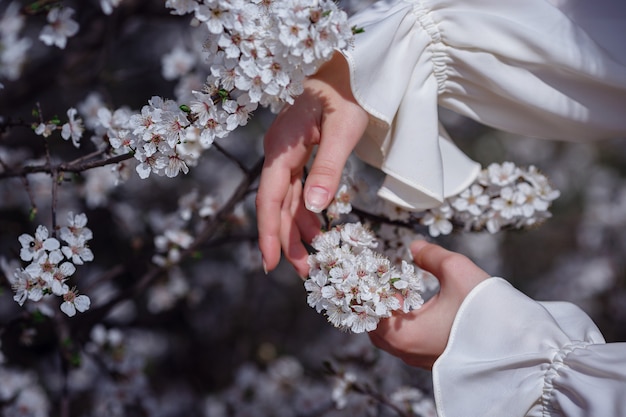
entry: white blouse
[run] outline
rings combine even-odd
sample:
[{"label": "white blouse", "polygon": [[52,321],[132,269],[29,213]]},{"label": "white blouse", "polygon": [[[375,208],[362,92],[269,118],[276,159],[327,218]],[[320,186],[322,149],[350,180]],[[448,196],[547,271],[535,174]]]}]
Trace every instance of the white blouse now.
[{"label": "white blouse", "polygon": [[[379,195],[409,209],[422,209],[439,205],[445,197],[459,193],[473,181],[480,168],[453,144],[437,119],[439,105],[496,128],[529,136],[569,140],[590,140],[626,136],[626,0],[405,0],[380,2],[352,18],[351,24],[365,29],[355,39],[354,47],[343,52],[350,67],[353,94],[361,106],[371,115],[369,128],[356,149],[358,156],[387,173]],[[432,369],[439,417],[568,416],[610,417],[626,415],[626,344],[606,344],[593,322],[581,310],[569,303],[536,303],[502,280],[493,277],[476,288],[465,300],[455,320],[448,346]]]},{"label": "white blouse", "polygon": [[626,343],[606,343],[596,326],[582,310],[570,303],[561,302],[539,303],[527,297],[500,278],[491,278],[478,285],[464,301],[455,319],[447,347],[433,367],[433,378],[438,417],[546,417],[550,416],[585,417],[626,417]]},{"label": "white blouse", "polygon": [[464,155],[450,140],[438,120],[438,105],[497,128],[524,135],[555,139],[584,140],[626,136],[626,2],[617,0],[405,0],[401,1],[381,1],[351,19],[351,24],[363,28],[364,32],[356,35],[354,46],[343,52],[350,66],[353,95],[361,106],[371,115],[369,128],[355,151],[360,158],[384,171],[388,175],[379,195],[409,209],[423,209],[439,205],[445,197],[459,193],[473,181],[481,167]]}]

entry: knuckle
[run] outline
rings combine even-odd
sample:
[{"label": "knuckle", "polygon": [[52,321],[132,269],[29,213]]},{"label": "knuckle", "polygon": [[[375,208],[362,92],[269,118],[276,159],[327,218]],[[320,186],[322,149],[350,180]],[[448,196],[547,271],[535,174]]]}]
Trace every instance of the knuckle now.
[{"label": "knuckle", "polygon": [[340,169],[340,168],[336,162],[328,160],[316,160],[310,172],[309,176],[313,176],[325,178],[330,178],[334,179],[337,175]]},{"label": "knuckle", "polygon": [[441,261],[440,268],[442,273],[447,275],[452,274],[458,271],[464,267],[467,263],[467,259],[465,256],[455,253],[448,253]]}]

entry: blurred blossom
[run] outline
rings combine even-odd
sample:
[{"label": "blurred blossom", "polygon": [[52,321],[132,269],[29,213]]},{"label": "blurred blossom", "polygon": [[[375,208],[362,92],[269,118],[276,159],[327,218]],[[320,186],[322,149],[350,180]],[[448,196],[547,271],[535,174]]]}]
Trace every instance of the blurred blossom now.
[{"label": "blurred blossom", "polygon": [[27,59],[27,55],[32,43],[30,39],[19,37],[25,21],[24,17],[20,12],[20,6],[18,2],[11,2],[0,16],[0,77],[4,77],[12,81],[18,79],[21,75],[22,69]]},{"label": "blurred blossom", "polygon": [[349,372],[346,372],[335,379],[334,385],[332,393],[332,398],[335,403],[337,408],[341,409],[346,407],[347,403],[347,396],[351,389],[352,384],[357,380],[357,376]]},{"label": "blurred blossom", "polygon": [[[0,173],[11,176],[27,167],[85,165],[91,168],[54,177],[45,172],[3,178],[0,183],[2,288],[0,318],[3,323],[0,359],[0,413],[4,415],[56,416],[62,384],[66,381],[73,414],[86,417],[203,415],[208,416],[396,416],[396,412],[353,388],[368,387],[410,415],[435,416],[430,375],[405,366],[401,361],[373,347],[367,335],[336,331],[326,320],[363,333],[401,305],[392,293],[401,293],[413,309],[439,289],[434,276],[414,269],[408,247],[413,240],[428,237],[465,254],[490,273],[507,275],[536,298],[574,301],[592,314],[602,329],[614,330],[613,338],[623,338],[626,199],[623,144],[564,144],[498,134],[466,131],[486,166],[473,184],[428,212],[410,212],[376,197],[381,174],[354,160],[347,166],[335,199],[321,220],[332,232],[317,238],[305,291],[287,262],[263,279],[254,218],[254,183],[243,201],[229,201],[233,191],[248,174],[245,169],[262,155],[262,136],[273,115],[302,92],[302,82],[338,48],[349,46],[352,34],[342,11],[331,1],[225,1],[165,0],[160,13],[158,4],[125,7],[121,0],[74,2],[76,9],[51,7],[38,17],[25,14],[19,2],[0,0],[0,89],[15,102],[0,117],[0,125],[25,119],[25,126],[4,130],[0,156]],[[230,202],[235,204],[204,242],[200,234]],[[43,80],[63,74],[62,82],[43,85],[30,78],[34,68]],[[352,11],[366,6],[370,1],[344,0],[338,4]],[[77,313],[93,307],[105,316],[100,321]],[[159,273],[138,291],[138,284],[153,267]],[[154,58],[147,75],[139,58],[149,55]],[[71,321],[70,334],[62,339],[57,327]],[[98,309],[108,302],[122,298],[111,310]],[[86,35],[62,51],[72,35]],[[468,127],[460,117],[452,122],[457,130]],[[41,94],[41,111],[35,110],[34,93]],[[128,159],[100,167],[110,158]],[[333,364],[329,377],[321,362]],[[217,150],[218,143],[237,163]],[[64,64],[33,67],[50,61]],[[67,381],[60,370],[68,364]],[[84,19],[91,24],[77,32]],[[173,39],[185,39],[171,49]]]},{"label": "blurred blossom", "polygon": [[102,10],[104,14],[109,15],[113,13],[114,8],[118,7],[121,4],[122,0],[100,0],[100,5]]},{"label": "blurred blossom", "polygon": [[63,49],[65,48],[67,42],[67,38],[75,35],[79,29],[78,23],[71,18],[74,13],[74,9],[68,7],[66,8],[54,7],[48,12],[47,17],[48,25],[44,26],[38,38],[47,45],[53,45]]},{"label": "blurred blossom", "polygon": [[184,48],[180,46],[177,46],[162,57],[162,75],[167,80],[174,80],[182,77],[188,74],[193,68],[196,63],[196,55],[188,51]]}]

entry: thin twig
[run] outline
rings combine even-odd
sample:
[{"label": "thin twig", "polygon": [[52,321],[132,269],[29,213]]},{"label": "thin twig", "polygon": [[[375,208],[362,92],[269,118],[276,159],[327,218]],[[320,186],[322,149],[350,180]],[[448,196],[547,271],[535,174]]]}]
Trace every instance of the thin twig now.
[{"label": "thin twig", "polygon": [[244,165],[243,165],[241,161],[233,155],[223,147],[216,142],[214,142],[212,146],[213,146],[221,153],[234,163],[247,175],[249,174],[248,168]]},{"label": "thin twig", "polygon": [[9,115],[6,120],[0,123],[0,139],[4,138],[1,134],[7,132],[10,128],[15,127],[25,127],[31,129],[32,127],[31,123],[29,123],[20,118],[16,120],[12,119]]},{"label": "thin twig", "polygon": [[34,196],[30,187],[30,184],[28,180],[27,176],[20,176],[21,179],[27,194],[31,204],[31,214],[36,214],[38,209],[35,201]]},{"label": "thin twig", "polygon": [[[207,220],[204,226],[189,247],[180,252],[180,262],[192,256],[201,246],[205,242],[216,233],[216,232],[224,223],[240,201],[248,195],[250,187],[254,184],[261,172],[263,164],[263,157],[250,169],[246,169],[247,174],[226,202],[214,216]],[[137,282],[136,284],[124,291],[122,291],[110,300],[97,308],[91,309],[83,314],[84,319],[83,323],[87,325],[101,321],[109,312],[113,307],[124,300],[131,299],[139,295],[156,279],[163,274],[167,272],[168,266],[162,266],[158,267],[153,265],[149,269]]]},{"label": "thin twig", "polygon": [[[52,167],[50,147],[47,138],[43,137],[45,152],[46,165],[49,169],[50,174],[52,179],[52,188],[51,217],[51,221],[52,229],[51,233],[53,237],[56,237],[56,223],[57,225],[56,217],[57,195],[58,188],[57,179],[58,171]],[[44,123],[41,107],[39,102],[36,103],[40,123]]]},{"label": "thin twig", "polygon": [[102,149],[100,149],[86,155],[84,155],[74,160],[67,163],[68,166],[72,166],[77,165],[83,163],[83,162],[102,155],[106,152],[106,148]]},{"label": "thin twig", "polygon": [[51,175],[52,177],[52,195],[51,200],[52,198],[51,205],[51,220],[52,236],[56,238],[57,224],[57,214],[58,192],[58,172],[54,169]]}]

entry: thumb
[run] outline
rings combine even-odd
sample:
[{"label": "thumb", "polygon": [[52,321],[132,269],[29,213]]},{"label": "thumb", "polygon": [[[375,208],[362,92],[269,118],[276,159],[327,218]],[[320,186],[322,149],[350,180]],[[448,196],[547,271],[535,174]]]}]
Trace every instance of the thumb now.
[{"label": "thumb", "polygon": [[489,277],[489,275],[465,256],[448,250],[438,245],[422,240],[418,240],[411,243],[411,251],[416,265],[421,268],[431,273],[439,280],[442,292],[449,288],[463,297],[482,281]]},{"label": "thumb", "polygon": [[343,102],[338,109],[331,110],[322,116],[320,143],[304,186],[304,201],[308,210],[319,213],[329,205],[338,189],[344,167],[352,151],[365,131],[368,123],[367,113],[355,102]]}]

